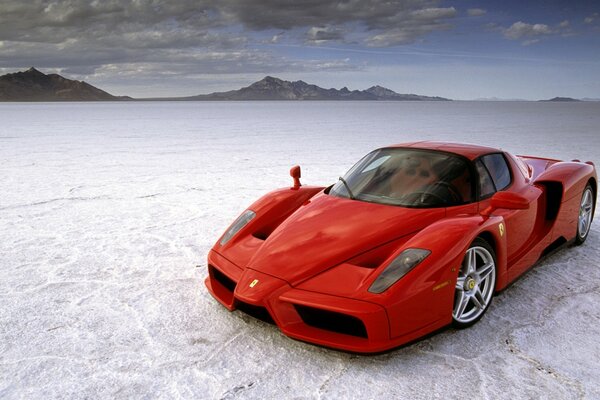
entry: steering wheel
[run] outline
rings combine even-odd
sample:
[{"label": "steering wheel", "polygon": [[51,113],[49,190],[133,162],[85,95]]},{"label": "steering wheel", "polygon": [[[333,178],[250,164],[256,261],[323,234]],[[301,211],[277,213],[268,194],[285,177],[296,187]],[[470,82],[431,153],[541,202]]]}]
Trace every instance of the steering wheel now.
[{"label": "steering wheel", "polygon": [[[433,202],[426,202],[427,197],[430,197],[436,200],[433,204],[438,203],[436,204],[444,205],[458,203],[462,202],[462,197],[456,188],[450,183],[442,181],[438,181],[429,186],[424,190],[417,191],[413,192],[406,196],[406,200],[407,200],[414,204],[430,204]],[[449,198],[443,194],[438,193],[438,188],[444,188],[450,196]]]},{"label": "steering wheel", "polygon": [[[445,188],[451,196],[451,203],[463,203],[463,198],[457,188],[452,184],[448,182],[444,181],[437,181],[430,186],[426,192],[430,192],[430,190],[436,190],[431,188],[440,187]],[[445,199],[445,202],[448,202],[447,199]]]}]

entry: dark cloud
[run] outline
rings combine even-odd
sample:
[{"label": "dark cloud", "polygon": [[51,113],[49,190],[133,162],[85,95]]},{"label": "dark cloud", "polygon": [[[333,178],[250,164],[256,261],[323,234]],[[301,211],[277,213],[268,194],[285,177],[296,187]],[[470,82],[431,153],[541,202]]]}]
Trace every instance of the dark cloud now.
[{"label": "dark cloud", "polygon": [[409,18],[405,19],[402,23],[382,31],[367,38],[367,45],[378,47],[383,47],[396,45],[409,44],[433,31],[447,29],[451,26],[449,24],[440,22],[456,16],[456,10],[452,7],[448,8],[430,8],[412,11]]},{"label": "dark cloud", "polygon": [[341,41],[346,37],[341,32],[360,31],[364,33],[362,41],[367,44],[377,46],[387,46],[410,43],[431,32],[449,27],[446,22],[457,14],[453,7],[439,8],[439,1],[429,0],[359,0],[329,1],[311,0],[299,2],[294,0],[281,1],[275,0],[254,1],[238,0],[224,0],[223,10],[250,29],[258,30],[275,29],[291,29],[297,27],[311,27],[307,36],[320,35],[324,38],[311,38],[320,41],[330,40]]},{"label": "dark cloud", "polygon": [[[58,43],[71,38],[102,38],[106,36],[119,35],[153,33],[157,36],[166,35],[176,30],[188,35],[192,32],[201,32],[224,25],[227,20],[201,1],[196,2],[122,1],[97,1],[75,0],[47,1],[36,0],[29,2],[10,0],[3,0],[0,4],[0,40],[51,42]],[[147,36],[140,39],[157,39]]]},{"label": "dark cloud", "polygon": [[427,0],[355,0],[333,1],[311,0],[300,1],[292,0],[268,0],[258,1],[236,0],[223,0],[224,9],[235,16],[248,27],[255,29],[289,29],[293,27],[335,25],[342,25],[348,23],[362,23],[369,29],[387,29],[412,19],[411,14],[417,12],[437,7],[439,1]]},{"label": "dark cloud", "polygon": [[[258,31],[270,29],[287,30],[300,27],[310,28],[321,27],[322,34],[336,32],[329,40],[342,40],[342,26],[349,26],[369,32],[366,38],[392,30],[404,32],[402,41],[413,40],[429,32],[446,27],[445,21],[457,14],[453,7],[439,8],[436,0],[353,0],[335,1],[307,0],[300,2],[293,0],[222,0],[217,2],[205,1],[137,1],[133,0],[111,1],[64,0],[23,2],[19,0],[4,0],[0,5],[0,40],[55,42],[59,43],[70,38],[100,38],[106,35],[122,35],[124,40],[133,39],[140,43],[148,42],[172,46],[178,39],[186,40],[199,38],[201,44],[205,44],[203,38],[208,30],[240,25],[250,31]],[[416,25],[423,25],[424,29],[415,29]]]},{"label": "dark cloud", "polygon": [[300,53],[296,59],[279,54],[273,44],[282,42],[286,45],[319,45],[330,42],[351,43],[381,47],[411,43],[436,30],[447,29],[457,10],[451,7],[442,8],[438,0],[343,0],[333,1],[311,0],[298,1],[294,0],[180,0],[176,1],[158,0],[0,0],[0,63],[4,68],[33,66],[68,72],[78,78],[120,76],[124,74],[172,77],[178,74],[211,74],[266,73],[326,70],[349,70],[360,68],[347,59],[326,58],[319,60],[306,59]]}]

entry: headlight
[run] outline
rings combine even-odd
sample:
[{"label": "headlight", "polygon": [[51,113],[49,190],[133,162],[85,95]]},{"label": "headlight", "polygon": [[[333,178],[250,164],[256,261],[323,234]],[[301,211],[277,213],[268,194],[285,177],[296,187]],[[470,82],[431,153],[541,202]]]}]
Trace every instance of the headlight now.
[{"label": "headlight", "polygon": [[431,251],[423,249],[406,249],[392,261],[377,278],[367,291],[378,294],[382,293],[390,287],[425,259],[431,252]]},{"label": "headlight", "polygon": [[220,241],[220,245],[224,245],[237,233],[257,215],[251,210],[246,210],[234,221],[223,236]]}]

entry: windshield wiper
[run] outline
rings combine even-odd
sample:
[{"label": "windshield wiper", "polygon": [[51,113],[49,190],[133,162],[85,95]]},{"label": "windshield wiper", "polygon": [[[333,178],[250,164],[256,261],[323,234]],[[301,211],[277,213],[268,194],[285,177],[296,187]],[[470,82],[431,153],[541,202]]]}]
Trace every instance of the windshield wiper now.
[{"label": "windshield wiper", "polygon": [[347,190],[350,197],[350,199],[354,200],[355,198],[355,197],[348,184],[344,178],[340,176],[339,179],[344,185]]}]

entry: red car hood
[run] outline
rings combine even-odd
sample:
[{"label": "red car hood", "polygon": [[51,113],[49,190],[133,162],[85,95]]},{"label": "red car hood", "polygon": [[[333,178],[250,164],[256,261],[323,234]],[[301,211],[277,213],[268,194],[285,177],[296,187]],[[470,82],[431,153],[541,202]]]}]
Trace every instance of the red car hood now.
[{"label": "red car hood", "polygon": [[417,231],[445,216],[444,208],[430,209],[407,208],[377,204],[337,197],[323,194],[317,196],[301,207],[280,225],[267,239],[252,258],[247,266],[252,269],[277,277],[295,285],[306,279],[316,275],[357,255],[387,242]]}]

